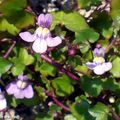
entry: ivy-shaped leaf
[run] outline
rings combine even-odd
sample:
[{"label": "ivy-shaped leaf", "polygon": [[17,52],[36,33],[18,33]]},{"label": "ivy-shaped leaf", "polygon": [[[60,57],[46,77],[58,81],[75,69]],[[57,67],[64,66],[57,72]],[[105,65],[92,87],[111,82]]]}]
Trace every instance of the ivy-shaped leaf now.
[{"label": "ivy-shaped leaf", "polygon": [[81,32],[75,33],[75,38],[74,43],[76,44],[85,43],[83,42],[88,41],[92,43],[93,43],[97,41],[99,37],[99,34],[93,30],[91,29],[87,29],[83,30],[79,31]]},{"label": "ivy-shaped leaf", "polygon": [[81,80],[81,85],[82,89],[86,92],[91,96],[96,97],[99,95],[103,88],[102,85],[102,81],[101,83],[100,79],[92,79],[88,77],[82,77]]},{"label": "ivy-shaped leaf", "polygon": [[70,108],[70,109],[72,113],[77,119],[78,120],[94,120],[94,118],[89,114],[88,110],[90,106],[88,102],[86,100],[82,100],[79,102],[77,102],[71,105]]},{"label": "ivy-shaped leaf", "polygon": [[6,19],[2,19],[0,22],[0,31],[5,32],[6,31],[11,34],[14,35],[15,35],[19,32],[19,28],[18,30],[15,25],[9,23]]},{"label": "ivy-shaped leaf", "polygon": [[79,7],[82,8],[88,8],[92,5],[99,5],[102,0],[77,0],[78,4]]},{"label": "ivy-shaped leaf", "polygon": [[12,67],[12,63],[9,61],[5,59],[0,57],[0,76],[5,73]]},{"label": "ivy-shaped leaf", "polygon": [[72,31],[77,32],[81,31],[80,30],[89,28],[85,20],[80,14],[76,12],[66,13],[62,11],[63,12],[59,12],[53,13],[53,22],[51,27],[52,31],[54,29],[56,25],[60,24],[65,25],[65,27]]},{"label": "ivy-shaped leaf", "polygon": [[63,77],[58,77],[52,80],[52,84],[54,88],[57,95],[62,97],[67,96],[68,96],[72,93],[74,92],[74,88],[72,82],[72,80],[68,77],[65,75],[61,76]]},{"label": "ivy-shaped leaf", "polygon": [[101,103],[97,103],[93,108],[89,108],[89,112],[92,116],[96,118],[95,120],[108,120],[108,115],[109,111],[108,107]]},{"label": "ivy-shaped leaf", "polygon": [[33,56],[28,54],[27,50],[23,48],[21,48],[19,52],[19,56],[18,57],[14,57],[10,60],[14,63],[14,66],[12,67],[11,71],[14,76],[19,76],[17,75],[23,74],[24,69],[25,71],[25,66],[31,65],[34,61],[34,57]]},{"label": "ivy-shaped leaf", "polygon": [[40,72],[43,76],[49,76],[49,75],[54,77],[55,76],[57,71],[55,67],[50,64],[46,62],[42,62],[42,63],[37,62],[36,65],[35,70]]},{"label": "ivy-shaped leaf", "polygon": [[119,78],[120,78],[120,67],[118,67],[120,63],[120,57],[116,57],[112,62],[112,68],[110,72],[112,73],[114,77]]},{"label": "ivy-shaped leaf", "polygon": [[28,65],[32,64],[34,61],[34,57],[33,56],[28,54],[27,50],[23,48],[21,48],[19,54],[19,59],[23,64]]},{"label": "ivy-shaped leaf", "polygon": [[111,3],[111,15],[114,21],[115,25],[115,26],[120,28],[120,0],[112,0]]}]

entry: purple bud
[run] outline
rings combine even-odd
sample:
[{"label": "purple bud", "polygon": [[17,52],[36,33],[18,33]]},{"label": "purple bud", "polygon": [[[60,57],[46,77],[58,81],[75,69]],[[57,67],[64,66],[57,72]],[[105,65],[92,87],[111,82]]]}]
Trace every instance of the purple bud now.
[{"label": "purple bud", "polygon": [[77,51],[77,50],[76,46],[70,46],[68,49],[68,54],[69,56],[73,56],[76,55]]}]

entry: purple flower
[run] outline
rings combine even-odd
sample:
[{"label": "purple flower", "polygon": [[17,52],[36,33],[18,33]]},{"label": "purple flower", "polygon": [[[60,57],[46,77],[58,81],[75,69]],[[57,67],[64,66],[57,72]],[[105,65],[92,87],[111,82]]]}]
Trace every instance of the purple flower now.
[{"label": "purple flower", "polygon": [[1,111],[7,108],[7,103],[3,93],[2,92],[0,88],[0,111]]},{"label": "purple flower", "polygon": [[43,15],[45,14],[40,14],[38,18],[38,25],[39,27],[35,30],[34,34],[32,34],[29,32],[21,32],[19,35],[24,41],[29,42],[33,42],[32,49],[37,53],[42,53],[46,52],[48,46],[49,47],[54,47],[58,45],[62,42],[61,38],[58,36],[53,38],[51,35],[50,31],[50,27],[52,22],[52,15],[50,14]]},{"label": "purple flower", "polygon": [[34,95],[33,89],[32,86],[28,81],[28,77],[25,75],[21,75],[17,77],[19,78],[15,81],[9,84],[6,88],[7,93],[11,95],[12,94],[13,94],[15,98],[19,99],[28,98],[28,99],[33,97]]},{"label": "purple flower", "polygon": [[93,62],[87,62],[86,64],[89,69],[93,70],[94,73],[98,75],[101,75],[108,71],[112,68],[112,63],[110,62],[105,62],[104,55],[105,57],[105,50],[102,48],[95,48],[93,54],[94,52],[94,57]]}]

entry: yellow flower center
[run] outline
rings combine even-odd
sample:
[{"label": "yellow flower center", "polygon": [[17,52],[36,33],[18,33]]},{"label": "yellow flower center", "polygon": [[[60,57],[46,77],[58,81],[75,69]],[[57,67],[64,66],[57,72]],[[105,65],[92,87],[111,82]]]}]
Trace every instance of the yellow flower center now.
[{"label": "yellow flower center", "polygon": [[44,34],[48,34],[49,32],[50,31],[46,28],[44,28],[43,31]]},{"label": "yellow flower center", "polygon": [[39,36],[43,35],[41,36],[46,37],[49,33],[49,29],[47,28],[38,27],[36,31],[36,32]]},{"label": "yellow flower center", "polygon": [[42,36],[44,37],[48,35],[49,34],[49,30],[46,28],[44,28],[42,32]]},{"label": "yellow flower center", "polygon": [[27,86],[27,82],[19,80],[18,82],[17,80],[17,85],[19,88],[23,89]]},{"label": "yellow flower center", "polygon": [[93,62],[98,63],[103,63],[105,61],[103,57],[95,57],[93,60]]},{"label": "yellow flower center", "polygon": [[38,27],[37,29],[37,33],[42,33],[42,29],[44,29],[42,27]]}]

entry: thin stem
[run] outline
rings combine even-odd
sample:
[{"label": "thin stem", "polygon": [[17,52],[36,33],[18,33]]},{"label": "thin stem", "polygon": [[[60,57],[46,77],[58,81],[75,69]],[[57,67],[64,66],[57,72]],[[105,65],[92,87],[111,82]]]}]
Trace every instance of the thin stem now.
[{"label": "thin stem", "polygon": [[[47,96],[51,98],[55,104],[59,106],[66,111],[70,111],[69,107],[66,106],[58,100],[57,99],[54,95],[52,91],[51,92],[47,90],[44,88],[44,90]],[[32,82],[36,84],[38,86],[42,88],[43,88],[39,82],[35,80],[32,80]]]},{"label": "thin stem", "polygon": [[118,116],[114,110],[110,107],[110,112],[111,112],[114,119],[116,120],[120,120],[120,116]]},{"label": "thin stem", "polygon": [[25,10],[25,11],[34,15],[35,17],[35,14],[32,10],[30,6],[28,6]]},{"label": "thin stem", "polygon": [[52,95],[49,91],[45,91],[46,95],[49,95],[47,96],[51,97],[55,104],[56,104],[62,108],[63,109],[67,111],[70,111],[69,107],[68,107],[64,105],[59,101],[55,98],[56,97]]},{"label": "thin stem", "polygon": [[3,58],[7,59],[15,46],[16,45],[16,41],[13,41],[13,42],[11,46],[7,51],[3,57]]},{"label": "thin stem", "polygon": [[112,48],[117,40],[117,39],[114,38],[108,46],[105,51],[106,51],[106,53]]},{"label": "thin stem", "polygon": [[62,67],[63,66],[54,61],[46,55],[45,54],[41,54],[41,58],[43,59],[54,66],[60,71],[64,73],[74,80],[77,81],[79,81],[79,77],[78,77],[69,71]]}]

